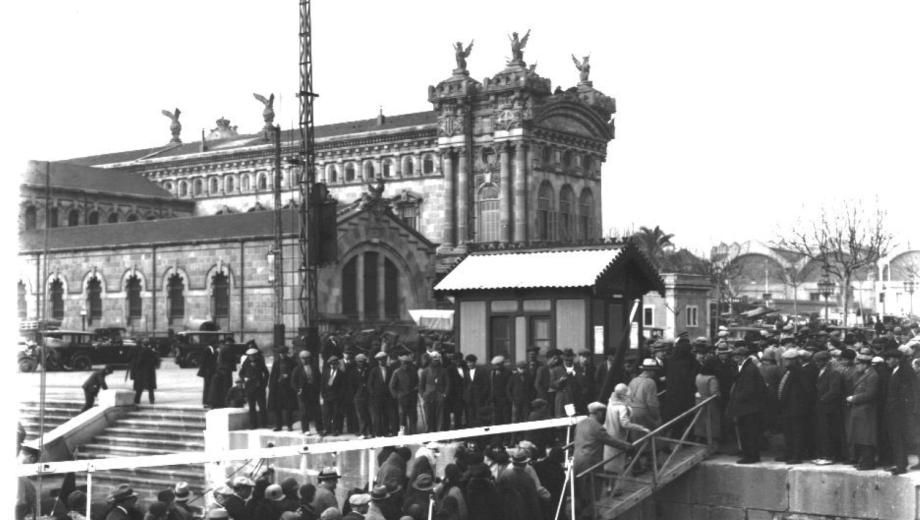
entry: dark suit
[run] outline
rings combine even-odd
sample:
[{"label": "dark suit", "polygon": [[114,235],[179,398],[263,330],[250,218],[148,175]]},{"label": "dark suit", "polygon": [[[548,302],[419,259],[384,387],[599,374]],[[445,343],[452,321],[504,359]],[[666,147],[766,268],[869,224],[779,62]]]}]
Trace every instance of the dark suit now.
[{"label": "dark suit", "polygon": [[806,387],[806,376],[802,367],[790,365],[781,379],[777,390],[780,416],[782,421],[785,449],[785,458],[787,462],[800,461],[807,456],[805,443],[806,431],[805,425],[809,415],[809,406]]},{"label": "dark suit", "polygon": [[445,400],[444,429],[457,428],[461,428],[465,426],[465,422],[463,418],[465,407],[464,396],[465,390],[464,385],[466,374],[466,369],[450,362],[449,364],[445,366],[449,385],[449,391]]},{"label": "dark suit", "polygon": [[877,450],[878,464],[882,466],[890,466],[892,463],[892,453],[885,412],[891,369],[886,365],[873,365],[877,372],[878,376],[878,384],[879,390],[878,399],[879,405],[877,409],[877,427],[878,437]]},{"label": "dark suit", "polygon": [[208,394],[212,378],[216,371],[217,367],[217,350],[210,344],[201,354],[199,367],[196,375],[203,378],[202,404],[208,406]]},{"label": "dark suit", "polygon": [[300,413],[301,428],[304,433],[309,432],[309,423],[312,419],[315,423],[317,430],[322,431],[322,417],[319,408],[319,398],[320,376],[318,369],[313,363],[309,363],[310,373],[308,374],[303,363],[299,363],[292,373],[291,380],[291,384],[298,398]]},{"label": "dark suit", "polygon": [[[357,433],[360,435],[371,435],[371,422],[369,412],[369,402],[368,381],[369,367],[365,364],[362,365],[354,364],[348,366],[346,370],[347,376],[347,382],[358,424],[358,429]],[[347,397],[345,406],[348,406]]]},{"label": "dark suit", "polygon": [[905,470],[907,465],[907,452],[911,447],[911,419],[916,406],[915,397],[915,390],[916,378],[910,364],[910,359],[904,357],[889,379],[885,405],[885,411],[887,426],[892,452],[893,465],[900,470]]},{"label": "dark suit", "polygon": [[515,423],[525,422],[529,414],[529,405],[533,395],[533,377],[526,371],[517,371],[511,374],[508,380],[507,389],[507,395],[512,407],[511,421]]},{"label": "dark suit", "polygon": [[843,378],[841,373],[827,366],[821,374],[820,370],[816,385],[815,428],[815,444],[818,457],[829,460],[842,460],[843,456]]},{"label": "dark suit", "polygon": [[398,425],[405,428],[405,433],[410,434],[416,433],[417,419],[417,411],[416,391],[417,393],[416,369],[411,365],[398,367],[390,378],[389,388],[388,390],[391,396],[396,400],[398,407]]},{"label": "dark suit", "polygon": [[809,458],[814,458],[816,454],[816,447],[814,443],[814,430],[815,426],[814,421],[814,415],[816,403],[816,395],[815,391],[819,370],[814,362],[809,361],[802,364],[802,373],[804,380],[804,385],[806,390],[805,395],[806,403],[808,407],[807,418],[803,425],[805,437],[805,455]]},{"label": "dark suit", "polygon": [[284,425],[291,429],[293,422],[293,411],[299,407],[295,392],[291,384],[291,376],[297,363],[294,359],[285,354],[277,353],[274,358],[268,381],[268,409],[274,412],[276,420],[276,428],[281,429]]},{"label": "dark suit", "polygon": [[394,367],[383,365],[378,365],[369,369],[367,380],[367,388],[369,396],[370,415],[373,428],[373,434],[376,436],[386,436],[391,430],[393,426],[388,424],[389,413],[387,409],[391,400],[390,395],[389,384],[394,372]]},{"label": "dark suit", "polygon": [[341,406],[344,399],[346,380],[346,376],[345,372],[337,367],[334,371],[327,365],[324,369],[322,380],[321,393],[323,400],[323,418],[326,434],[341,434]]},{"label": "dark suit", "polygon": [[418,392],[423,402],[428,432],[440,431],[443,424],[444,400],[449,391],[449,379],[445,368],[439,364],[437,365],[432,364],[423,370],[420,376]]},{"label": "dark suit", "polygon": [[480,408],[486,405],[488,394],[488,379],[489,369],[479,365],[467,368],[464,383],[464,400],[467,408],[466,412],[467,426],[476,426],[480,425],[480,421],[479,412]]},{"label": "dark suit", "polygon": [[494,425],[510,423],[511,417],[511,401],[508,396],[507,388],[511,373],[503,367],[491,369],[488,374],[488,382],[489,388],[488,399],[488,403],[492,408],[492,424]]},{"label": "dark suit", "polygon": [[766,387],[762,377],[752,358],[748,357],[742,363],[736,380],[731,390],[726,412],[727,416],[737,420],[739,439],[741,445],[743,461],[760,461],[760,440],[762,416],[765,409],[766,397]]}]

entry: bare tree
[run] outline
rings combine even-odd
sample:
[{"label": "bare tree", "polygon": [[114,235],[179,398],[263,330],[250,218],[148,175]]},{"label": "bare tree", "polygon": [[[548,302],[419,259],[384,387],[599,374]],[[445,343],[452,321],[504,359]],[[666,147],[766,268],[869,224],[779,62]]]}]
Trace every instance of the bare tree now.
[{"label": "bare tree", "polygon": [[798,265],[795,265],[784,268],[784,281],[793,291],[793,296],[792,300],[793,304],[793,321],[794,331],[798,332],[798,287],[805,281],[805,275],[804,266]]},{"label": "bare tree", "polygon": [[778,245],[799,253],[811,260],[822,262],[826,272],[840,283],[843,300],[843,325],[846,326],[849,303],[851,296],[850,285],[857,273],[875,266],[880,259],[888,254],[893,238],[885,226],[886,212],[879,207],[877,201],[873,208],[865,210],[860,202],[846,201],[838,205],[839,209],[822,208],[819,218],[808,224],[795,224],[787,237],[781,237],[778,241]]}]

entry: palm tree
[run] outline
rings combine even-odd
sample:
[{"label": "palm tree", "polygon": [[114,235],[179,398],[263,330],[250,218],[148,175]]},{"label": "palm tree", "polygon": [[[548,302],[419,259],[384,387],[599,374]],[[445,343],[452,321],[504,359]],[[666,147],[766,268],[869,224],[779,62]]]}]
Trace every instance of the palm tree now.
[{"label": "palm tree", "polygon": [[630,238],[637,246],[653,263],[656,267],[660,266],[667,249],[672,248],[674,245],[671,241],[675,234],[667,234],[662,231],[660,227],[656,225],[653,229],[644,226],[640,227],[639,231],[633,234]]}]

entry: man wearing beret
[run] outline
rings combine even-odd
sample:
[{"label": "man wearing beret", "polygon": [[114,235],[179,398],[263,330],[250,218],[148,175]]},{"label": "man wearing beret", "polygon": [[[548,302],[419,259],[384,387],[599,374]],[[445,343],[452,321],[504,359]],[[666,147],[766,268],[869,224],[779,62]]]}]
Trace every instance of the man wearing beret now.
[{"label": "man wearing beret", "polygon": [[848,431],[851,435],[849,441],[852,445],[854,453],[857,459],[857,470],[872,470],[875,466],[875,458],[877,446],[877,436],[878,376],[875,369],[871,367],[872,356],[867,353],[862,353],[857,356],[856,370],[858,375],[852,394],[848,395],[845,400],[850,410],[848,420],[850,425]]},{"label": "man wearing beret", "polygon": [[843,460],[843,438],[841,434],[843,430],[843,381],[841,373],[833,369],[830,365],[831,355],[826,351],[820,351],[813,356],[813,360],[819,370],[816,384],[815,429],[814,433],[817,458],[813,463],[821,465],[829,464]]},{"label": "man wearing beret", "polygon": [[739,440],[741,445],[742,457],[738,460],[738,464],[748,464],[760,462],[760,438],[767,393],[766,387],[755,360],[749,353],[747,347],[739,346],[732,353],[732,358],[738,367],[737,378],[732,386],[726,411],[727,416],[734,419],[737,426]]}]

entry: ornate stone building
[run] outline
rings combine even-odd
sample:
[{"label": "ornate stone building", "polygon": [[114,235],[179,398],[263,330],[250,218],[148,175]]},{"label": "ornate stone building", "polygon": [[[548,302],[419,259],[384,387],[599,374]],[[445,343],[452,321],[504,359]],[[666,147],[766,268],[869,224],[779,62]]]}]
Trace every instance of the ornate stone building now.
[{"label": "ornate stone building", "polygon": [[[319,286],[322,311],[369,322],[391,318],[408,319],[407,309],[434,304],[430,289],[439,265],[454,262],[469,242],[570,242],[601,237],[601,170],[613,132],[614,100],[594,89],[586,74],[587,61],[580,65],[580,82],[567,90],[555,88],[522,59],[527,37],[513,44],[513,57],[506,68],[480,82],[471,78],[461,49],[452,76],[427,89],[431,110],[316,127],[316,180],[324,181],[340,205],[339,264],[321,271]],[[182,144],[178,110],[164,113],[171,119],[172,140],[164,146],[66,160],[68,167],[84,167],[154,184],[163,196],[163,210],[173,216],[188,215],[193,204],[196,217],[171,224],[192,227],[228,214],[255,212],[273,207],[274,146],[269,131],[243,136],[224,118],[198,142]],[[166,262],[167,231],[157,231],[165,240],[158,253],[161,263],[155,276],[149,248],[148,229],[138,227],[121,246],[132,253],[99,252],[92,261],[77,260],[68,278],[67,297],[82,302],[87,298],[81,282],[115,263],[121,271],[108,276],[103,291],[117,299],[125,299],[124,273],[134,269],[168,287],[167,269],[188,273],[188,290],[212,294],[214,265],[226,265],[232,295],[240,279],[247,284],[238,306],[254,305],[255,297],[246,298],[245,291],[266,288],[268,274],[246,264],[232,253],[198,249],[196,241],[171,243],[176,258]],[[35,287],[51,287],[54,270],[41,282],[33,269],[37,256],[34,247],[21,255],[30,265],[22,269],[27,302],[34,299]],[[285,165],[280,173],[283,203],[288,206],[300,204],[296,181],[301,173]],[[372,212],[359,204],[369,183],[383,182],[383,198]],[[163,331],[170,310],[152,302],[147,307],[162,317],[145,322],[149,328]],[[282,156],[294,156],[300,148],[294,132],[282,132]],[[241,247],[233,230],[220,228],[212,238],[234,250]],[[233,330],[249,329],[248,313],[237,319],[232,311],[226,326]],[[194,305],[196,318],[214,315],[215,304],[202,301]],[[264,105],[266,128],[273,121],[272,99],[256,96]],[[266,251],[241,253],[250,262],[264,262]],[[271,235],[269,212],[264,213],[268,227],[253,235],[263,237]],[[253,330],[270,331],[270,320],[253,326]],[[104,239],[92,239],[93,247],[105,250]],[[105,189],[91,203],[104,206]],[[64,304],[65,314],[83,306]],[[368,223],[368,214],[387,223]],[[184,267],[194,256],[196,268]],[[127,261],[125,255],[140,255],[137,260]],[[102,222],[77,219],[76,224]],[[286,309],[292,321],[297,312]],[[234,268],[250,275],[234,274]]]}]

